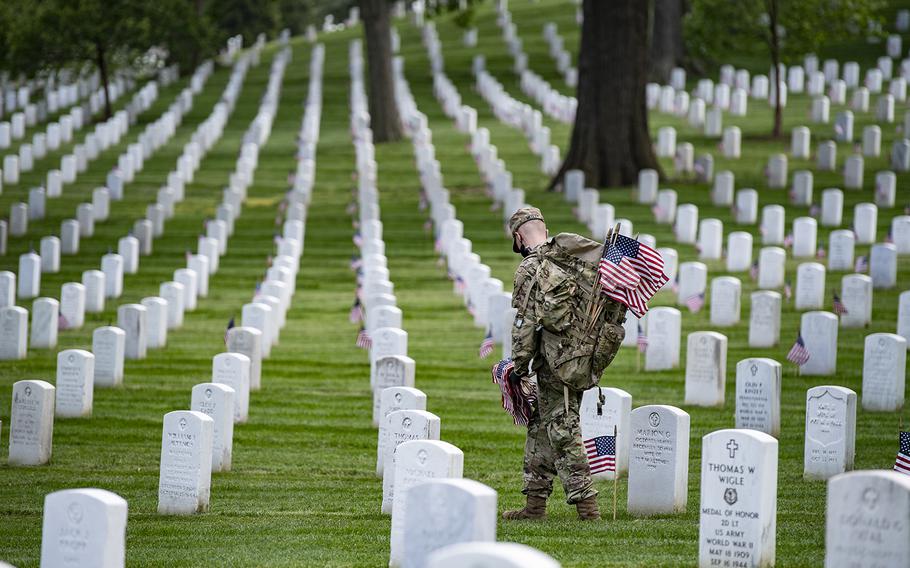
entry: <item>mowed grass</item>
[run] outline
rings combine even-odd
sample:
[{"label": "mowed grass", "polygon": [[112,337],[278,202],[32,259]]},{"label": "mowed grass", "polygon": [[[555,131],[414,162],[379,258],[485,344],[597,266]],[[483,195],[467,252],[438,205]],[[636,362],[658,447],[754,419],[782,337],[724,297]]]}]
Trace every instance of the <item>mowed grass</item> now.
[{"label": "mowed grass", "polygon": [[[344,210],[352,199],[354,154],[349,128],[348,40],[360,35],[358,29],[326,36],[324,99],[315,184],[297,290],[280,343],[263,366],[263,389],[252,396],[249,423],[235,428],[233,472],[213,474],[211,512],[193,517],[160,517],[156,511],[162,415],[188,406],[191,386],[210,379],[211,357],[223,350],[223,328],[249,299],[264,273],[288,172],[295,168],[295,139],[305,107],[310,46],[295,39],[272,135],[262,150],[254,184],[209,295],[170,338],[167,349],[151,351],[147,360],[127,362],[123,388],[96,389],[93,418],[56,420],[52,464],[33,468],[0,467],[0,558],[20,567],[39,565],[43,495],[63,488],[102,487],[128,500],[127,561],[129,566],[379,566],[387,564],[389,518],[380,514],[381,482],[374,476],[376,432],[371,426],[368,354],[353,347],[357,328],[346,321],[356,282],[347,265],[353,250],[351,218]],[[491,360],[477,360],[477,348],[485,332],[475,326],[437,262],[419,205],[419,181],[409,140],[377,147],[381,209],[389,266],[417,370],[417,386],[428,394],[428,408],[442,419],[442,438],[465,451],[465,474],[498,490],[500,509],[520,505],[523,429],[512,426],[488,377]],[[685,515],[635,520],[625,513],[626,479],[618,482],[618,521],[611,521],[612,484],[599,483],[604,522],[581,524],[557,487],[545,522],[499,524],[498,540],[521,542],[549,552],[565,566],[675,566],[696,564],[701,436],[733,424],[736,361],[753,355],[783,360],[796,334],[800,314],[787,302],[782,313],[781,345],[770,350],[747,347],[749,293],[756,289],[747,274],[736,274],[743,282],[743,322],[720,331],[729,337],[727,397],[724,409],[683,406],[684,365],[674,372],[638,373],[635,349],[623,350],[602,382],[631,392],[635,406],[656,403],[680,406],[692,415],[688,505]],[[865,330],[840,330],[837,376],[800,378],[787,364],[783,389],[778,502],[777,559],[781,566],[821,566],[824,548],[825,483],[802,481],[805,389],[835,383],[861,392],[863,338],[871,332],[895,332],[897,296],[910,283],[910,264],[902,257],[896,290],[875,290],[872,326]],[[142,257],[139,274],[125,277],[124,295],[101,314],[89,315],[83,330],[62,332],[58,349],[91,347],[91,329],[116,320],[116,305],[154,295],[194,248],[204,220],[212,217],[239,150],[241,138],[257,110],[275,48],[268,47],[259,66],[251,69],[223,137],[207,156],[151,257]],[[517,260],[466,147],[469,137],[455,130],[433,97],[428,60],[416,26],[398,20],[407,77],[420,110],[427,114],[448,190],[475,250],[508,290]],[[585,231],[560,195],[544,192],[548,181],[522,135],[498,122],[474,90],[469,61],[478,52],[487,56],[487,67],[514,97],[524,100],[490,6],[483,6],[478,19],[480,42],[475,50],[462,47],[460,30],[447,18],[437,20],[448,76],[456,83],[465,104],[472,105],[528,201],[542,208],[552,231]],[[146,166],[76,258],[64,257],[61,274],[42,276],[42,294],[58,297],[61,283],[78,280],[145,212],[196,126],[208,115],[226,83],[229,69],[217,70],[173,139]],[[652,114],[651,128],[670,124],[701,153],[713,152],[717,170],[732,169],[738,186],[758,188],[761,204],[786,203],[786,190],[767,190],[761,173],[771,152],[788,152],[789,140],[769,141],[771,111],[765,102],[750,101],[749,117],[724,120],[743,129],[743,158],[723,160],[712,141],[679,119]],[[532,68],[566,93],[540,33],[544,22],[556,21],[570,49],[578,45],[573,3],[545,0],[511,7]],[[120,150],[108,152],[48,207],[48,220],[31,227],[28,239],[13,239],[0,268],[17,271],[17,255],[59,226],[104,178]],[[858,410],[856,468],[889,468],[894,461],[898,415]],[[31,350],[27,361],[0,363],[0,416],[7,436],[12,383],[22,379],[54,380],[56,350]],[[755,255],[761,246],[757,226],[736,227],[728,209],[711,206],[707,185],[674,179],[667,160],[662,186],[677,189],[680,203],[697,203],[702,218],[717,217],[730,230],[748,230],[755,236]],[[604,191],[600,199],[634,222],[636,231],[656,235],[660,246],[676,246],[669,226],[655,225],[648,207],[635,204],[631,188]],[[844,227],[850,227],[853,204],[871,200],[875,172],[888,167],[884,157],[866,160],[865,190],[845,192]],[[910,198],[906,173],[898,176],[898,208],[879,211],[879,241]],[[785,130],[808,122],[809,97],[794,94],[786,111]],[[838,56],[858,58],[865,68],[885,46],[833,46]],[[706,311],[683,315],[683,347],[688,332],[711,329]],[[38,176],[5,188],[0,206],[23,198]],[[185,82],[163,90],[156,105],[141,120],[155,120]],[[565,153],[570,128],[545,117],[553,138]],[[815,172],[815,189],[842,186],[840,174]],[[813,126],[813,146],[834,133],[831,124]],[[897,135],[895,125],[882,125],[884,155]],[[857,114],[855,132],[874,121],[874,113]],[[678,245],[681,261],[697,259],[693,246]],[[840,287],[841,273],[830,273],[825,294]],[[721,262],[708,262],[711,278],[725,273]],[[807,209],[787,206],[788,224]],[[797,261],[788,260],[787,273],[794,286]],[[790,159],[791,172],[815,164]],[[654,303],[669,306],[675,299],[664,293]],[[840,165],[853,148],[840,144]],[[819,242],[827,246],[827,229],[819,228]],[[0,464],[6,464],[6,443],[0,446]],[[906,106],[898,104],[898,122]]]}]

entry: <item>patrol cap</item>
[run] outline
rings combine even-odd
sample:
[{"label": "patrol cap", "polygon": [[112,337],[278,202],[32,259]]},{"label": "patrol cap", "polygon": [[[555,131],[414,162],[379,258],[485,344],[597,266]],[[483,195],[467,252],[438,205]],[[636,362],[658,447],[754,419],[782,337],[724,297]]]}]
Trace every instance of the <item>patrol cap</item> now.
[{"label": "patrol cap", "polygon": [[544,222],[543,216],[540,210],[535,207],[528,206],[518,209],[511,217],[508,224],[509,229],[513,239],[513,251],[518,253],[519,251],[515,238],[517,230],[524,224],[533,220],[539,220]]}]

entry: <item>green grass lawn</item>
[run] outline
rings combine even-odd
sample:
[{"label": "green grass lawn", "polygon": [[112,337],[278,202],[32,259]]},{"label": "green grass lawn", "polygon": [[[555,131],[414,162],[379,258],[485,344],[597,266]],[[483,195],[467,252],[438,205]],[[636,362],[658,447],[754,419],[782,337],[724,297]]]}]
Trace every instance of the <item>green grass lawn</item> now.
[{"label": "green grass lawn", "polygon": [[[263,389],[251,396],[250,421],[234,430],[233,472],[213,474],[211,512],[191,518],[161,517],[156,512],[162,415],[189,406],[191,386],[210,379],[211,358],[223,350],[223,327],[251,297],[273,248],[274,219],[295,163],[295,141],[306,99],[310,45],[295,39],[272,135],[262,150],[253,186],[209,294],[170,337],[167,349],[151,351],[147,360],[127,362],[123,388],[96,389],[93,418],[56,420],[52,464],[33,468],[6,467],[7,443],[0,446],[0,558],[22,568],[39,565],[43,495],[64,488],[97,487],[116,492],[128,500],[127,561],[130,566],[379,566],[387,564],[390,518],[380,514],[381,481],[374,476],[376,433],[371,424],[368,354],[354,347],[357,328],[346,321],[356,285],[347,264],[353,251],[350,216],[344,211],[351,197],[354,150],[349,131],[348,41],[360,35],[358,29],[326,36],[324,99],[315,183],[297,289],[280,342],[263,365]],[[477,348],[485,333],[475,326],[435,258],[432,237],[425,232],[411,142],[377,146],[381,210],[389,267],[417,368],[417,387],[428,394],[428,409],[442,418],[442,438],[465,451],[465,475],[495,488],[501,508],[520,505],[522,433],[500,408],[498,391],[489,379],[491,360],[477,360]],[[619,481],[618,520],[580,524],[557,488],[545,522],[499,524],[498,540],[521,542],[548,552],[566,566],[675,566],[696,564],[701,436],[733,425],[735,362],[749,356],[767,356],[783,362],[798,327],[800,314],[788,303],[783,307],[781,345],[772,349],[748,349],[748,296],[756,287],[746,274],[737,274],[743,281],[743,324],[720,331],[729,337],[726,405],[718,410],[683,406],[684,367],[673,372],[637,373],[635,349],[623,350],[602,382],[631,392],[634,405],[670,403],[691,413],[689,500],[686,514],[635,520],[625,513],[626,480]],[[777,559],[781,566],[821,566],[824,552],[825,483],[802,481],[805,391],[812,386],[835,383],[860,392],[864,336],[873,332],[895,332],[897,295],[910,283],[910,263],[900,258],[898,289],[874,292],[873,324],[867,329],[840,331],[837,377],[800,378],[786,362],[783,390],[778,501]],[[250,70],[222,139],[211,149],[151,257],[142,257],[138,274],[125,277],[123,296],[100,314],[88,314],[83,330],[61,332],[58,349],[91,347],[91,330],[116,319],[116,305],[158,294],[158,285],[184,264],[184,251],[194,249],[205,218],[212,218],[240,148],[242,135],[256,114],[275,47],[268,47],[259,66]],[[427,115],[447,188],[474,249],[508,287],[517,261],[466,146],[470,138],[456,130],[433,97],[429,63],[416,26],[398,20],[407,78],[420,110]],[[486,54],[487,68],[515,98],[524,100],[489,3],[480,10],[478,47],[463,48],[460,30],[446,17],[437,21],[447,72],[466,104],[473,106],[529,202],[542,208],[552,231],[586,232],[561,196],[544,192],[547,182],[521,133],[499,123],[474,89],[469,60],[477,53]],[[42,276],[42,294],[58,297],[61,284],[78,280],[145,212],[196,126],[209,115],[228,79],[229,69],[215,71],[175,135],[146,165],[77,257],[63,257],[61,274]],[[724,160],[712,141],[677,118],[651,114],[651,129],[670,124],[701,153],[714,152],[716,170],[734,170],[737,187],[756,187],[761,205],[786,202],[786,190],[767,190],[761,173],[771,152],[788,152],[790,128],[808,123],[809,97],[793,94],[785,115],[786,140],[770,140],[771,110],[766,103],[749,100],[749,117],[723,119],[743,130],[743,159]],[[570,2],[544,0],[512,6],[531,68],[567,94],[541,35],[542,23],[555,20],[572,50],[579,36]],[[0,269],[17,271],[17,256],[43,235],[54,233],[103,180],[124,145],[106,152],[60,199],[48,201],[48,219],[32,226],[26,239],[12,239]],[[896,451],[898,415],[857,411],[856,469],[890,468]],[[0,416],[6,441],[12,383],[26,378],[54,381],[56,350],[32,350],[27,361],[0,363]],[[670,226],[654,224],[649,207],[636,204],[630,188],[604,191],[601,198],[664,246],[675,246]],[[721,218],[728,233],[735,225],[728,209],[712,206],[707,185],[672,178],[672,163],[665,161],[662,186],[677,189],[680,203],[697,203],[701,218]],[[875,172],[889,167],[884,157],[866,160],[865,190],[845,192],[844,227],[850,227],[853,204],[871,200]],[[36,171],[16,187],[4,187],[0,210],[23,198],[57,159],[36,163]],[[166,89],[125,138],[130,141],[179,94],[185,80]],[[898,178],[898,208],[879,211],[879,240],[910,198],[906,173]],[[856,57],[866,67],[885,47],[831,47],[841,57]],[[707,310],[683,316],[683,347],[687,333],[710,329]],[[815,172],[816,203],[822,188],[842,186],[839,173]],[[570,127],[545,118],[554,140],[565,153]],[[834,133],[832,124],[813,126],[813,147]],[[884,155],[898,134],[894,125],[882,126]],[[874,113],[856,115],[855,133],[874,121]],[[698,257],[693,246],[678,245],[681,262]],[[609,512],[611,484],[603,483],[601,509]],[[790,171],[814,168],[814,162],[790,159]],[[723,262],[708,262],[709,278],[724,274]],[[830,273],[825,290],[839,289],[841,273]],[[807,209],[787,206],[788,225]],[[795,283],[796,260],[787,261],[787,276]],[[761,246],[757,226],[744,227],[756,237],[755,254]],[[653,305],[673,304],[673,298],[664,293]],[[839,165],[853,149],[839,145]],[[827,229],[819,228],[819,243],[827,245]],[[898,104],[898,124],[907,105]]]}]

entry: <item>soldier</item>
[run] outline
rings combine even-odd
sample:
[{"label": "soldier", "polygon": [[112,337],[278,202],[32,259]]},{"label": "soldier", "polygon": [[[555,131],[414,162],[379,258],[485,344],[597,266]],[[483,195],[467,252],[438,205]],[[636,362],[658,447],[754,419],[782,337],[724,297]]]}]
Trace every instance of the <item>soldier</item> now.
[{"label": "soldier", "polygon": [[586,453],[581,438],[579,411],[582,392],[569,390],[552,372],[541,350],[540,327],[538,321],[542,307],[537,297],[537,278],[543,252],[553,245],[540,210],[533,207],[526,207],[518,210],[509,220],[509,228],[513,237],[513,251],[524,257],[515,274],[512,305],[518,310],[512,332],[512,354],[514,365],[511,381],[526,380],[529,374],[536,374],[537,386],[537,402],[529,421],[524,457],[523,493],[528,497],[525,508],[503,512],[503,519],[537,519],[545,517],[547,500],[552,490],[554,476],[558,475],[562,482],[568,503],[576,505],[579,518],[583,520],[597,520],[600,516]]}]

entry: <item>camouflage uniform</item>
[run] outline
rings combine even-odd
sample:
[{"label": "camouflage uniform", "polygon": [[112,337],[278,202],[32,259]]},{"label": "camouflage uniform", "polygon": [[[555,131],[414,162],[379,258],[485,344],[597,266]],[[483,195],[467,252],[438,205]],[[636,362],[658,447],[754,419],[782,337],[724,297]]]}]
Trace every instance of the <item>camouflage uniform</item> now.
[{"label": "camouflage uniform", "polygon": [[570,390],[566,398],[562,383],[552,373],[540,350],[540,334],[536,320],[536,288],[534,284],[540,264],[540,252],[550,246],[553,238],[539,246],[520,263],[515,275],[512,304],[518,311],[512,331],[512,355],[515,365],[514,375],[517,379],[531,372],[537,373],[538,401],[529,422],[524,457],[524,484],[522,492],[526,495],[547,499],[552,491],[554,477],[559,474],[569,504],[574,504],[598,494],[592,483],[588,461],[582,443],[579,414],[582,393]]}]

